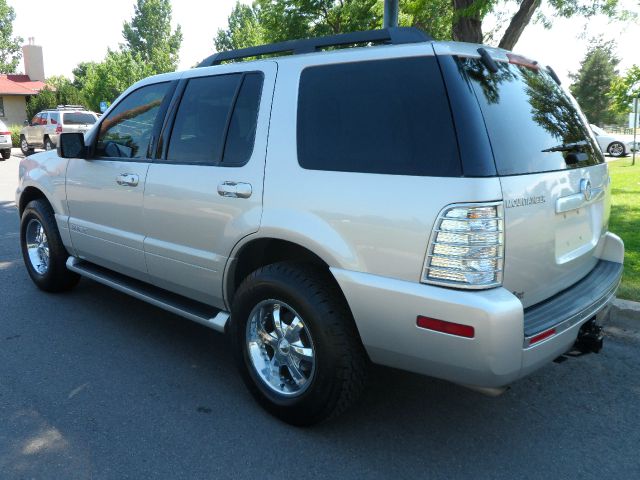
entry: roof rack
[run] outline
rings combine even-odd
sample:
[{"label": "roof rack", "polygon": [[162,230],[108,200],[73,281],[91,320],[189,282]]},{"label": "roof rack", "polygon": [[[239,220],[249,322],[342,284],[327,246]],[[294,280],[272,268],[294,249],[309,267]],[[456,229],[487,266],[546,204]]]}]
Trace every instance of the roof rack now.
[{"label": "roof rack", "polygon": [[79,105],[58,105],[54,108],[52,108],[44,109],[47,111],[69,110],[87,110],[85,106]]},{"label": "roof rack", "polygon": [[196,67],[206,67],[220,64],[225,61],[237,60],[249,57],[256,57],[267,55],[291,53],[295,55],[315,52],[330,47],[367,43],[402,44],[427,42],[434,40],[429,35],[414,27],[394,27],[384,29],[364,31],[360,31],[315,38],[296,40],[292,40],[271,44],[215,53],[204,60]]}]

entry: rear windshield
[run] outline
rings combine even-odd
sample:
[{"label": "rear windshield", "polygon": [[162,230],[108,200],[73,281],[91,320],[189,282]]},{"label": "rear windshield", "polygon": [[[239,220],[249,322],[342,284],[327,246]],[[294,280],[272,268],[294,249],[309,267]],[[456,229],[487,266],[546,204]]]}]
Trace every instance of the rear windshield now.
[{"label": "rear windshield", "polygon": [[453,124],[445,89],[437,61],[434,57],[417,57],[388,60],[380,60],[307,67],[301,74],[298,106],[297,139],[299,165],[306,169],[382,174],[426,176],[461,176],[461,166]]},{"label": "rear windshield", "polygon": [[63,118],[64,124],[69,125],[76,125],[93,124],[96,122],[96,118],[92,114],[86,113],[65,113]]},{"label": "rear windshield", "polygon": [[483,114],[494,154],[498,175],[511,175],[561,170],[595,165],[605,161],[576,102],[543,70],[497,61],[498,73],[491,74],[478,59],[465,58],[458,60],[471,82]]}]

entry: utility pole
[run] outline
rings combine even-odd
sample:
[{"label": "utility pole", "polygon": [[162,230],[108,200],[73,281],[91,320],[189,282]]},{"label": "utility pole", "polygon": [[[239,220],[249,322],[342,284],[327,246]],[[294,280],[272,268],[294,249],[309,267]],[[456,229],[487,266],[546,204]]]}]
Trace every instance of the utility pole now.
[{"label": "utility pole", "polygon": [[629,96],[633,97],[634,101],[633,114],[634,117],[633,122],[633,140],[632,147],[633,151],[632,156],[632,166],[636,165],[635,164],[636,153],[638,149],[637,140],[637,132],[638,124],[637,126],[639,112],[638,111],[638,100],[640,96],[640,81],[639,81],[632,85],[627,93]]},{"label": "utility pole", "polygon": [[384,11],[383,28],[392,28],[398,26],[398,20],[399,0],[385,0],[384,7]]}]

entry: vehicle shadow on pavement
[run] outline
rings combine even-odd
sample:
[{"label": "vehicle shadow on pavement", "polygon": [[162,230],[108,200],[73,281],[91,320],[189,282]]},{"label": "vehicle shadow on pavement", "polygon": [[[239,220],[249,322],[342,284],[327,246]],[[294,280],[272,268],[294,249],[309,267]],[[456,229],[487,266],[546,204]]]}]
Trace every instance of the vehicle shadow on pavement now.
[{"label": "vehicle shadow on pavement", "polygon": [[[6,478],[106,478],[147,478],[151,462],[155,478],[197,478],[222,476],[274,478],[283,476],[372,478],[473,477],[513,478],[513,472],[547,472],[557,478],[602,471],[602,458],[619,458],[609,471],[630,473],[638,464],[631,454],[621,461],[619,450],[639,445],[640,438],[635,406],[640,399],[636,359],[614,342],[603,353],[552,365],[517,383],[501,397],[492,398],[443,381],[373,365],[362,400],[341,417],[309,429],[293,428],[270,417],[253,401],[237,373],[224,336],[91,281],[83,279],[73,292],[55,295],[40,292],[30,281],[20,258],[17,215],[13,203],[0,203],[0,284],[3,288],[0,310],[0,426],[0,470]],[[279,451],[295,446],[296,462],[283,462]],[[617,370],[608,366],[617,361]]]}]

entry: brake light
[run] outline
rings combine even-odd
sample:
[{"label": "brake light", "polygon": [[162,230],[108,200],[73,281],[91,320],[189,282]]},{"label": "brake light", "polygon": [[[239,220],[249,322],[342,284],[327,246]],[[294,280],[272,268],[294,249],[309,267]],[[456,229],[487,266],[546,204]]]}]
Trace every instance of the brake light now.
[{"label": "brake light", "polygon": [[422,316],[417,316],[417,326],[422,328],[467,338],[474,338],[475,332],[474,327],[467,325],[460,324],[431,318]]},{"label": "brake light", "polygon": [[3,131],[5,132],[0,132],[0,135],[11,135],[11,132],[7,131]]},{"label": "brake light", "polygon": [[504,239],[502,202],[453,205],[442,210],[435,223],[427,253],[421,281],[425,283],[455,287],[475,289],[498,287],[502,282]]},{"label": "brake light", "polygon": [[58,124],[55,131],[56,134],[61,134],[62,132],[62,126],[59,124]]},{"label": "brake light", "polygon": [[538,62],[527,58],[523,56],[511,53],[507,53],[506,55],[509,61],[509,63],[526,67],[536,71],[540,69]]}]

